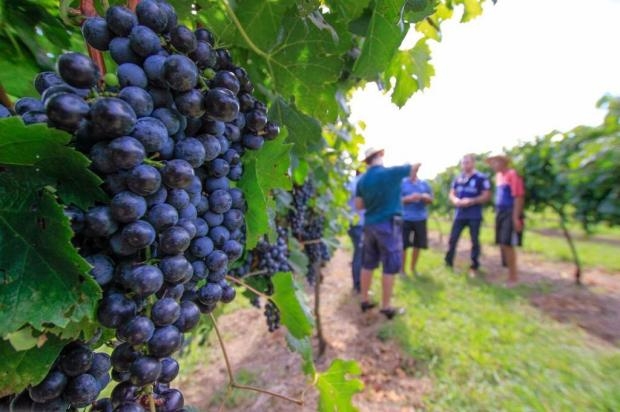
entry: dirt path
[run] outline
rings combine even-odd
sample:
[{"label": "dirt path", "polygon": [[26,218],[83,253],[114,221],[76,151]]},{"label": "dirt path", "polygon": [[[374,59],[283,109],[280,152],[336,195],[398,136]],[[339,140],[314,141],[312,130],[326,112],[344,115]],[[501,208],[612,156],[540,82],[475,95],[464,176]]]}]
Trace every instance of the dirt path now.
[{"label": "dirt path", "polygon": [[[571,263],[549,261],[534,254],[519,253],[519,268],[520,283],[531,287],[529,298],[532,305],[557,321],[571,323],[577,325],[592,335],[620,347],[620,274],[613,274],[597,269],[585,268],[582,277],[582,287],[574,284],[574,267]],[[501,261],[498,248],[483,245],[483,255],[481,261],[483,276],[489,282],[501,284],[506,280],[506,269],[501,267]],[[460,241],[457,262],[462,268],[468,265],[469,240],[465,238]],[[431,246],[437,250],[445,248],[434,235]]]},{"label": "dirt path", "polygon": [[[378,330],[385,319],[377,313],[362,315],[359,310],[358,300],[350,291],[350,255],[340,249],[324,271],[325,278],[322,288],[322,312],[325,338],[329,343],[325,356],[317,361],[318,370],[325,370],[333,358],[357,359],[362,367],[366,390],[355,398],[360,411],[395,412],[420,410],[424,395],[431,391],[433,382],[422,373],[416,373],[416,361],[406,356],[394,342],[383,342],[378,337]],[[538,256],[525,254],[521,258],[521,282],[531,287],[530,300],[531,304],[558,321],[575,323],[595,337],[620,346],[620,277],[597,271],[586,270],[583,287],[574,286],[572,265],[556,262],[543,262]],[[242,383],[262,387],[298,399],[307,386],[302,373],[300,359],[287,350],[283,331],[268,334],[261,311],[254,309],[243,309],[221,317],[218,323],[225,338],[233,369]],[[229,398],[225,397],[227,374],[218,345],[204,352],[211,356],[179,382],[186,396],[186,402],[201,411],[217,411],[225,398],[224,411],[264,411],[315,411],[317,399],[313,390],[306,391],[304,407],[266,395],[236,390]],[[505,280],[496,248],[486,246],[482,260],[486,281],[500,283]],[[457,258],[457,266],[467,267],[468,246],[467,238],[462,240]],[[444,250],[436,237],[432,237],[434,250]]]},{"label": "dirt path", "polygon": [[[394,342],[383,342],[377,337],[378,329],[386,319],[375,311],[371,314],[360,314],[357,297],[351,292],[349,253],[339,250],[324,271],[322,302],[322,313],[325,337],[329,344],[325,355],[316,362],[319,370],[326,369],[333,358],[356,359],[364,372],[361,377],[366,387],[364,393],[356,396],[356,402],[361,411],[395,412],[414,411],[422,405],[422,397],[431,390],[430,378],[416,378],[416,366],[414,360],[404,355]],[[255,309],[244,309],[221,317],[218,322],[227,343],[227,348],[233,367],[237,374],[242,370],[248,384],[267,388],[291,397],[299,397],[305,385],[300,366],[299,357],[288,351],[282,331],[271,334],[267,332],[262,313]],[[196,407],[201,411],[217,411],[222,400],[227,380],[223,360],[216,346],[208,353],[213,353],[213,358],[208,360],[208,367],[194,370],[190,379],[185,379],[180,382],[188,404]],[[306,395],[305,407],[301,407],[266,395],[240,391],[226,405],[225,411],[316,411],[316,395],[310,389]]]}]

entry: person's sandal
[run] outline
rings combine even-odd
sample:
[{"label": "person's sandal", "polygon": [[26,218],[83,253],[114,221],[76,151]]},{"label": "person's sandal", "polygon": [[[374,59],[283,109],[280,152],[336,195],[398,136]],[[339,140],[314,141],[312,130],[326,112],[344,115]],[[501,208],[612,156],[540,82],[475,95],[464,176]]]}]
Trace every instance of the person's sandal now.
[{"label": "person's sandal", "polygon": [[373,302],[361,302],[361,308],[362,312],[365,312],[372,309],[377,306],[377,304]]},{"label": "person's sandal", "polygon": [[396,315],[401,315],[405,312],[404,308],[388,308],[384,309],[381,309],[380,312],[381,313],[386,316],[387,319],[389,320],[393,319]]}]

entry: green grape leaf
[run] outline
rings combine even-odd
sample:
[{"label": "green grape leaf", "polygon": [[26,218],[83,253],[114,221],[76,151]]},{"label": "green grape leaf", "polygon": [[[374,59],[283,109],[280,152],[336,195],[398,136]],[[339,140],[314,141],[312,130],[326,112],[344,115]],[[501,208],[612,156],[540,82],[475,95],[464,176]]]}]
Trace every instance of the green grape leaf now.
[{"label": "green grape leaf", "polygon": [[307,268],[309,261],[307,256],[305,252],[304,253],[304,248],[298,240],[291,236],[290,236],[288,240],[289,249],[290,255],[288,261],[294,273],[302,274],[307,272]]},{"label": "green grape leaf", "polygon": [[[260,49],[267,51],[275,44],[278,34],[282,27],[282,21],[287,11],[297,3],[293,0],[272,0],[266,1],[242,0],[236,2],[235,11],[238,19],[242,26],[250,30],[252,42]],[[244,40],[237,40],[239,42]]]},{"label": "green grape leaf", "polygon": [[32,185],[38,182],[29,170],[9,171],[0,172],[0,269],[0,335],[3,336],[30,324],[34,329],[42,330],[45,325],[53,324],[61,327],[93,315],[96,303],[100,295],[100,288],[88,273],[90,266],[77,252],[71,243],[72,231],[62,208],[50,192]]},{"label": "green grape leaf", "polygon": [[412,49],[399,51],[395,54],[393,59],[385,73],[385,83],[391,85],[393,79],[392,95],[391,96],[392,102],[402,108],[413,94],[430,86],[431,78],[435,73],[434,67],[430,63],[430,51],[425,39],[420,39]]},{"label": "green grape leaf", "polygon": [[[22,55],[16,54],[12,48],[6,47],[0,47],[0,83],[11,96],[36,96],[37,93],[34,87],[32,79],[36,76],[40,69],[33,60]],[[0,37],[0,44],[8,40]],[[19,67],[19,70],[15,70],[15,67]]]},{"label": "green grape leaf", "polygon": [[307,305],[303,289],[295,280],[290,272],[278,272],[271,278],[274,286],[274,294],[270,297],[280,311],[281,320],[281,324],[284,325],[292,336],[297,339],[301,339],[311,336],[314,325],[314,321],[310,309]]},{"label": "green grape leaf", "polygon": [[463,4],[464,8],[464,12],[460,22],[467,22],[474,19],[482,14],[483,11],[481,3],[479,0],[455,0],[455,4]]},{"label": "green grape leaf", "polygon": [[271,106],[269,112],[269,117],[286,128],[288,135],[287,141],[293,144],[292,152],[300,158],[306,157],[309,152],[315,151],[320,149],[323,142],[321,125],[316,119],[305,114],[296,109],[295,106],[288,104],[282,97],[278,97]]},{"label": "green grape leaf", "polygon": [[404,39],[407,32],[406,26],[400,24],[400,11],[402,2],[397,0],[375,1],[374,8],[364,41],[362,45],[361,52],[353,67],[353,74],[358,77],[372,81],[376,80],[378,73],[382,71],[381,69],[387,67]]},{"label": "green grape leaf", "polygon": [[47,339],[41,346],[22,351],[16,351],[8,341],[0,340],[0,359],[2,359],[2,368],[0,368],[0,397],[19,392],[31,384],[36,384],[42,380],[46,375],[66,342],[59,339],[53,335],[47,335]]},{"label": "green grape leaf", "polygon": [[369,4],[371,0],[327,0],[326,3],[330,10],[331,11],[342,16],[345,20],[351,21],[356,19],[361,16],[364,11]]},{"label": "green grape leaf", "polygon": [[361,369],[356,361],[347,361],[336,358],[325,372],[319,373],[316,379],[316,386],[319,392],[319,406],[318,408],[320,412],[351,412],[359,410],[352,405],[352,398],[356,393],[360,393],[364,388],[363,382],[358,379],[349,379],[348,377],[352,375],[361,375]]},{"label": "green grape leaf", "polygon": [[299,338],[301,339],[296,338],[291,334],[287,332],[286,338],[289,349],[299,354],[303,360],[302,367],[303,373],[309,376],[316,374],[313,356],[313,350],[311,341],[310,337]]},{"label": "green grape leaf", "polygon": [[434,13],[437,6],[438,0],[406,0],[404,7],[405,14],[406,20],[410,23],[415,23],[421,21],[427,17],[431,16]]},{"label": "green grape leaf", "polygon": [[29,169],[31,173],[31,178],[39,182],[40,187],[50,185],[57,190],[59,197],[67,204],[73,203],[81,208],[85,209],[92,205],[96,200],[105,200],[106,196],[99,186],[102,180],[88,169],[90,161],[82,154],[67,146],[71,137],[68,133],[48,127],[44,124],[26,125],[17,117],[0,119],[0,165]]},{"label": "green grape leaf", "polygon": [[246,249],[252,249],[263,235],[269,233],[272,226],[269,221],[274,219],[270,211],[275,203],[270,192],[275,189],[289,190],[292,186],[289,174],[291,144],[285,144],[287,133],[283,130],[275,141],[267,141],[261,150],[255,151],[248,151],[244,157],[244,174],[237,186],[244,192],[248,207],[246,214]]}]

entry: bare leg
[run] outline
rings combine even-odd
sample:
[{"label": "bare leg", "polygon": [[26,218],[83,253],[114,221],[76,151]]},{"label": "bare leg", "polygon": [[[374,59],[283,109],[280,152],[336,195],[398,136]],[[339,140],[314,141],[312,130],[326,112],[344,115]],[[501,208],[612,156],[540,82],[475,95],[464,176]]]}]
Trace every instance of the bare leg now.
[{"label": "bare leg", "polygon": [[369,302],[369,291],[371,286],[372,278],[373,271],[368,269],[362,268],[361,275],[361,290],[362,302]]},{"label": "bare leg", "polygon": [[395,276],[392,274],[383,274],[382,285],[382,309],[387,309],[391,307],[390,304],[394,286]]},{"label": "bare leg", "polygon": [[505,245],[501,245],[502,252],[505,258],[506,263],[508,267],[509,274],[508,279],[509,282],[515,282],[518,280],[517,269],[517,261],[515,248],[510,246]]},{"label": "bare leg", "polygon": [[416,272],[416,268],[417,262],[419,258],[420,250],[419,248],[413,248],[411,264],[411,269],[413,274],[417,273]]}]

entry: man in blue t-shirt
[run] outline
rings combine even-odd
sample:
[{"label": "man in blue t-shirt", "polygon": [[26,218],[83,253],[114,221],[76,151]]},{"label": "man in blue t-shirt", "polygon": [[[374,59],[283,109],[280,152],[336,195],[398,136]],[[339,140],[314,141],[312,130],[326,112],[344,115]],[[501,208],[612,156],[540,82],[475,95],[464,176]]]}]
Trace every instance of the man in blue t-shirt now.
[{"label": "man in blue t-shirt", "polygon": [[479,235],[482,219],[482,205],[489,201],[491,197],[491,185],[487,176],[475,170],[475,155],[469,154],[464,156],[461,162],[462,173],[453,181],[449,196],[451,203],[455,206],[456,210],[449,241],[449,248],[445,258],[446,265],[452,268],[458,240],[465,226],[469,228],[472,245],[471,256],[470,275],[475,275],[479,267],[480,246]]},{"label": "man in blue t-shirt", "polygon": [[417,175],[420,165],[419,163],[413,166],[411,175],[403,179],[401,183],[401,197],[403,204],[403,255],[402,272],[405,276],[405,265],[407,250],[409,247],[413,248],[410,266],[412,273],[416,274],[416,266],[421,249],[428,249],[427,222],[428,215],[426,206],[433,201],[432,190],[428,182],[419,179]]},{"label": "man in blue t-shirt", "polygon": [[381,312],[389,319],[402,312],[402,309],[392,307],[390,303],[392,295],[395,275],[400,272],[402,261],[402,208],[400,194],[400,183],[404,177],[410,175],[412,167],[408,165],[387,168],[383,166],[384,151],[380,149],[370,149],[366,150],[365,163],[369,166],[366,172],[357,183],[356,196],[356,209],[365,209],[363,239],[361,283],[361,290],[362,298],[361,307],[364,312],[377,305],[369,301],[368,293],[371,285],[373,271],[381,263],[383,267],[382,294],[382,307]]}]

